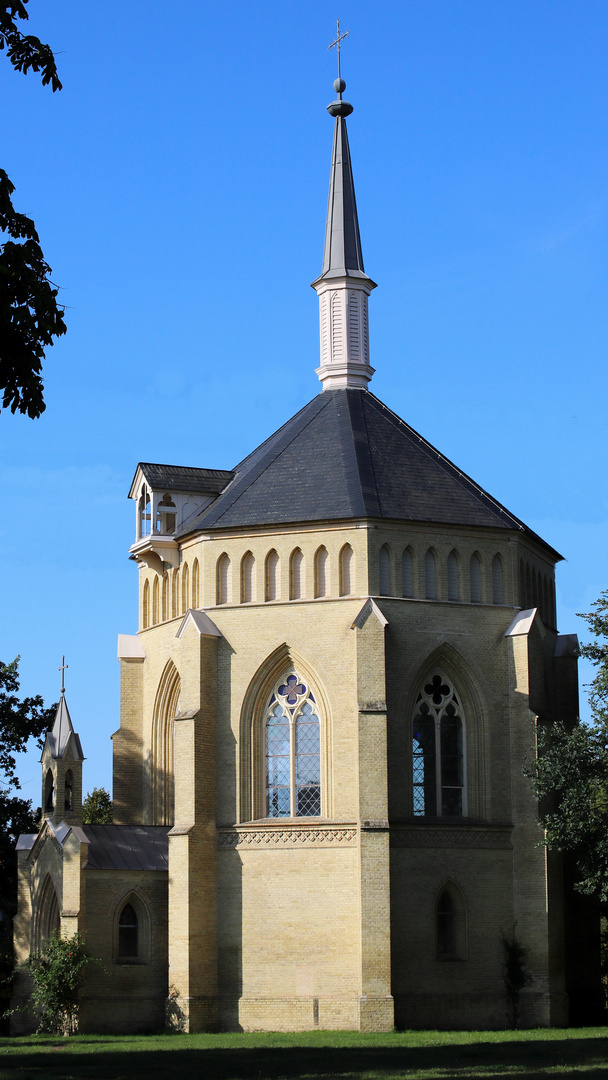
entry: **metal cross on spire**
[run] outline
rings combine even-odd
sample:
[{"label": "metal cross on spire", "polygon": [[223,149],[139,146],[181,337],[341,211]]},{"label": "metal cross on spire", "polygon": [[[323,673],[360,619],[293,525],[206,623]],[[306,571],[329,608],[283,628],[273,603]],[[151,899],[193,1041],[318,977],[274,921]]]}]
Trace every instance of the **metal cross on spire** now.
[{"label": "metal cross on spire", "polygon": [[330,50],[334,47],[336,47],[338,60],[338,78],[341,79],[341,68],[340,61],[341,43],[350,33],[349,29],[340,34],[340,21],[338,17],[337,22],[337,30],[336,39],[328,46],[328,50]]},{"label": "metal cross on spire", "polygon": [[61,693],[64,694],[65,692],[64,677],[64,673],[66,669],[70,666],[65,664],[65,657],[63,654],[62,659],[62,665],[58,669],[61,673],[62,682],[61,685]]}]

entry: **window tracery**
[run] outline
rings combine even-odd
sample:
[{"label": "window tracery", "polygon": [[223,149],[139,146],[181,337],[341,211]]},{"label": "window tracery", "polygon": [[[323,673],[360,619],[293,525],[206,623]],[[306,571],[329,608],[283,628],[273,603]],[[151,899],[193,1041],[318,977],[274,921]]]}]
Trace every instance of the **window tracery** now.
[{"label": "window tracery", "polygon": [[311,690],[296,672],[292,672],[277,683],[268,703],[264,725],[266,764],[266,812],[268,817],[318,817],[321,812],[320,745],[320,722],[315,699]]},{"label": "window tracery", "polygon": [[466,812],[466,796],[464,780],[464,729],[461,706],[453,686],[438,672],[425,684],[418,695],[413,723],[412,744],[413,774],[413,815],[419,817],[462,817]]}]

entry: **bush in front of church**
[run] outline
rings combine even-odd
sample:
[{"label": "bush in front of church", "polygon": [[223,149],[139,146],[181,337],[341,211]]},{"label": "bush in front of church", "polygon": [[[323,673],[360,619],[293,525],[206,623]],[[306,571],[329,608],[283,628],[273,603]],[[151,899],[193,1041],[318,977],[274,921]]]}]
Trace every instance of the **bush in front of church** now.
[{"label": "bush in front of church", "polygon": [[70,937],[64,938],[53,934],[40,951],[31,955],[26,962],[25,966],[32,980],[33,986],[29,1004],[33,1007],[38,1018],[37,1032],[58,1035],[70,1035],[76,1033],[78,1026],[78,995],[84,981],[85,968],[92,963],[101,963],[88,953],[82,937],[77,933]]}]

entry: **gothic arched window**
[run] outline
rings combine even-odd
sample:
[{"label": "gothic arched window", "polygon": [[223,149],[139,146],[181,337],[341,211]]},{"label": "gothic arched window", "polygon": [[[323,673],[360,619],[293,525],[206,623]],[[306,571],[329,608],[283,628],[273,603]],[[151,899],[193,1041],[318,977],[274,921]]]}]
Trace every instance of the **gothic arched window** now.
[{"label": "gothic arched window", "polygon": [[148,628],[150,616],[150,596],[149,579],[145,580],[143,589],[142,606],[142,625],[144,629]]},{"label": "gothic arched window", "polygon": [[182,589],[181,610],[181,614],[185,613],[189,606],[189,568],[187,563],[183,564],[182,577]]},{"label": "gothic arched window", "polygon": [[443,675],[436,673],[425,683],[418,696],[413,723],[412,740],[413,770],[413,816],[442,817],[460,817],[466,813],[466,795],[464,783],[464,728],[461,707],[455,691]]},{"label": "gothic arched window", "polygon": [[54,783],[52,770],[49,768],[46,775],[44,793],[44,808],[46,812],[52,812],[54,808]]},{"label": "gothic arched window", "polygon": [[314,563],[315,597],[324,597],[328,594],[329,561],[327,549],[322,545],[315,554]]},{"label": "gothic arched window", "polygon": [[340,552],[339,568],[340,570],[340,596],[351,595],[353,583],[352,579],[353,575],[352,572],[354,556],[352,548],[349,544],[345,544]]},{"label": "gothic arched window", "polygon": [[413,555],[411,550],[408,546],[403,552],[402,557],[402,596],[406,598],[410,598],[414,596],[413,583]]},{"label": "gothic arched window", "polygon": [[447,882],[437,896],[435,907],[435,931],[436,959],[446,961],[465,960],[467,948],[466,941],[466,907],[464,899],[458,887],[452,882]]},{"label": "gothic arched window", "polygon": [[390,596],[390,552],[388,546],[384,545],[380,550],[379,555],[379,594],[383,596]]},{"label": "gothic arched window", "polygon": [[231,602],[231,565],[229,556],[225,553],[220,556],[217,565],[217,604],[225,604]]},{"label": "gothic arched window", "polygon": [[447,564],[448,586],[448,601],[458,601],[459,595],[458,568],[458,558],[456,552],[453,551],[449,554]]},{"label": "gothic arched window", "polygon": [[73,775],[70,769],[65,773],[64,786],[64,810],[71,812],[73,809]]},{"label": "gothic arched window", "polygon": [[159,620],[159,587],[158,576],[155,576],[153,581],[152,598],[152,625],[156,625]]},{"label": "gothic arched window", "polygon": [[471,556],[470,563],[470,599],[471,603],[481,603],[481,568],[479,555],[475,553]]},{"label": "gothic arched window", "polygon": [[243,557],[241,564],[241,603],[251,603],[255,598],[255,582],[254,578],[255,562],[253,554],[249,551]]},{"label": "gothic arched window", "polygon": [[123,908],[120,915],[118,925],[118,955],[119,959],[130,959],[138,957],[138,920],[136,912],[131,904],[127,903]]},{"label": "gothic arched window", "polygon": [[200,596],[199,593],[199,566],[198,559],[195,558],[192,571],[192,607],[196,609],[199,605]]},{"label": "gothic arched window", "polygon": [[321,811],[320,756],[320,723],[315,698],[310,689],[293,671],[277,684],[268,704],[264,723],[266,764],[266,812],[268,817],[318,817]]},{"label": "gothic arched window", "polygon": [[435,569],[435,553],[430,549],[426,552],[425,559],[425,599],[435,599],[436,593],[436,587],[435,580],[436,576]]},{"label": "gothic arched window", "polygon": [[503,600],[502,567],[502,562],[500,557],[497,553],[494,557],[492,564],[492,583],[493,603],[498,605],[502,604]]},{"label": "gothic arched window", "polygon": [[290,599],[293,600],[301,599],[303,595],[303,554],[300,548],[295,548],[290,557]]},{"label": "gothic arched window", "polygon": [[265,587],[265,601],[273,601],[280,598],[280,579],[279,575],[280,567],[280,562],[278,552],[274,549],[269,552],[266,558],[265,573],[266,582]]}]

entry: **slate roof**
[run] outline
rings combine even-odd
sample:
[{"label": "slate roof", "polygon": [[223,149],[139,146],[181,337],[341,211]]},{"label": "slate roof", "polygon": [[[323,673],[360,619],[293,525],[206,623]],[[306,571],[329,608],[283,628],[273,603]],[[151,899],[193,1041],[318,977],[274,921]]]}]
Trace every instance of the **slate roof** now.
[{"label": "slate roof", "polygon": [[320,280],[326,278],[349,276],[361,278],[365,277],[350,153],[345,116],[336,116],[334,132],[323,263]]},{"label": "slate roof", "polygon": [[138,466],[142,471],[151,489],[156,490],[162,489],[177,491],[203,493],[212,495],[220,493],[233,476],[231,471],[139,462]]},{"label": "slate roof", "polygon": [[87,867],[97,869],[124,870],[166,871],[168,867],[168,834],[171,826],[91,825],[84,825],[83,830],[89,842]]},{"label": "slate roof", "polygon": [[522,530],[549,546],[366,389],[345,388],[323,391],[234,469],[234,478],[221,495],[198,515],[181,535],[203,530],[313,522],[327,520],[371,518]]}]

